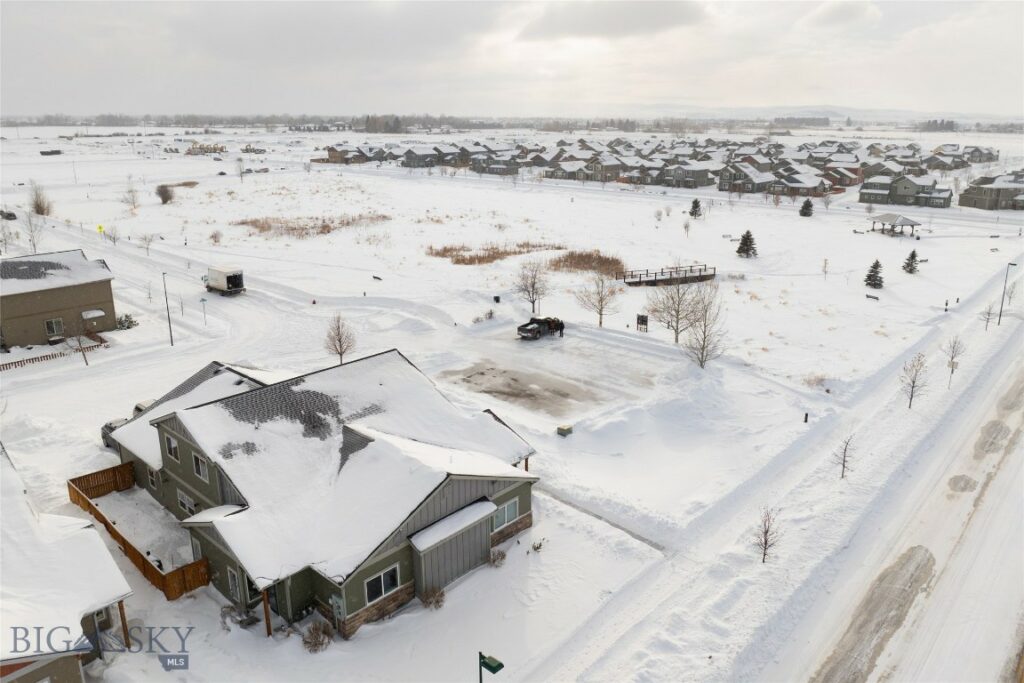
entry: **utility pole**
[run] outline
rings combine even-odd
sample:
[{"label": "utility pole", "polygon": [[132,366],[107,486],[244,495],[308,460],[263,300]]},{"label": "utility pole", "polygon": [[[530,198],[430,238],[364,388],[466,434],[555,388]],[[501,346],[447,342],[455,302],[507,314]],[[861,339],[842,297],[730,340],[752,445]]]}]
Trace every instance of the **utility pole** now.
[{"label": "utility pole", "polygon": [[169,302],[166,285],[166,272],[162,273],[165,298],[165,304],[167,316],[169,334],[170,340],[170,344],[173,348],[174,345],[173,334],[171,323],[171,319],[169,311]]},{"label": "utility pole", "polygon": [[1001,320],[1005,298],[1006,291],[1008,280],[1008,276],[1009,270],[1011,266],[1016,267],[1018,264],[1011,262],[1007,263],[1006,273],[1004,279],[1004,286],[1000,303],[999,315],[998,316],[997,326],[1001,325]]}]

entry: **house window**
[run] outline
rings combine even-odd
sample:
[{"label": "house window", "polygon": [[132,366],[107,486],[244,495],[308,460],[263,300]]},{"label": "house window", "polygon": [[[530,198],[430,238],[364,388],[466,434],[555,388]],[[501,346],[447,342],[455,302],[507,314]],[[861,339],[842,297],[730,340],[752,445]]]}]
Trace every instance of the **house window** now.
[{"label": "house window", "polygon": [[165,435],[165,444],[168,457],[180,463],[180,460],[178,450],[178,443],[176,439],[168,435]]},{"label": "house window", "polygon": [[228,587],[229,596],[237,601],[240,600],[240,587],[238,573],[230,567],[227,567]]},{"label": "house window", "polygon": [[192,453],[194,474],[205,482],[209,482],[208,473],[208,468],[206,460],[200,455],[194,452]]},{"label": "house window", "polygon": [[182,511],[192,515],[196,514],[197,511],[195,501],[187,494],[180,489],[177,489],[177,499],[179,507]]},{"label": "house window", "polygon": [[151,488],[156,489],[158,481],[157,474],[155,470],[151,468],[147,468],[148,483]]},{"label": "house window", "polygon": [[399,566],[396,564],[380,574],[369,579],[365,582],[366,602],[367,605],[373,603],[397,589],[399,585]]},{"label": "house window", "polygon": [[62,318],[56,318],[45,321],[46,333],[49,336],[63,336],[64,332]]},{"label": "house window", "polygon": [[519,517],[518,506],[518,498],[515,498],[497,509],[493,516],[493,529],[496,531],[505,526],[513,522]]},{"label": "house window", "polygon": [[194,536],[191,539],[191,543],[193,555],[193,560],[197,561],[203,557],[201,544],[199,540]]}]

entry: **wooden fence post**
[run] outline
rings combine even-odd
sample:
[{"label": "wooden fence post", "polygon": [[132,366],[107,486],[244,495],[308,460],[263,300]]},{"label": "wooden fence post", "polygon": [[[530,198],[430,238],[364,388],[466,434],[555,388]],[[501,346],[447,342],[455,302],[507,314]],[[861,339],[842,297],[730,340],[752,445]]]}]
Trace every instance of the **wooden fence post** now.
[{"label": "wooden fence post", "polygon": [[262,590],[262,598],[266,627],[266,636],[269,638],[272,634],[272,629],[268,594],[267,590]]},{"label": "wooden fence post", "polygon": [[129,638],[129,633],[123,600],[118,600],[118,606],[122,627],[124,642],[126,650],[130,647]]}]

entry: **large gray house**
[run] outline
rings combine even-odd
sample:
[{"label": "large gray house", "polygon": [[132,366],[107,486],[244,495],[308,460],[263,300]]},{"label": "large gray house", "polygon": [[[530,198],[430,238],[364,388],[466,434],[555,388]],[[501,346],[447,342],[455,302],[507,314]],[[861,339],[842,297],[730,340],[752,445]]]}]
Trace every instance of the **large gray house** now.
[{"label": "large gray house", "polygon": [[536,478],[528,473],[529,444],[489,411],[469,415],[452,405],[422,373],[396,349],[309,374],[266,385],[242,369],[212,362],[159,400],[146,411],[112,433],[123,460],[134,464],[137,479],[190,531],[194,555],[209,559],[213,586],[243,610],[263,603],[290,623],[317,609],[348,638],[364,623],[386,616],[417,596],[423,597],[488,561],[492,548],[532,525],[531,490]]},{"label": "large gray house", "polygon": [[994,177],[987,176],[976,179],[959,197],[959,205],[988,210],[1011,209],[1024,210],[1024,168],[1007,174]]},{"label": "large gray house", "polygon": [[894,177],[884,176],[868,177],[862,185],[859,194],[859,203],[911,205],[945,208],[951,205],[952,193],[950,189],[937,186],[937,182],[934,178],[925,176],[899,175]]}]

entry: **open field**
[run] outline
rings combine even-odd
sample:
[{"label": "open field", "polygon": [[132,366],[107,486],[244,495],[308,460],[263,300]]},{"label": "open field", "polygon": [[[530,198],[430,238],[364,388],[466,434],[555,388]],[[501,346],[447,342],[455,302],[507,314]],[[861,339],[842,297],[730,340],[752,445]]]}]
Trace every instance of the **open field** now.
[{"label": "open field", "polygon": [[[356,328],[359,356],[398,347],[461,406],[493,409],[538,449],[530,470],[541,477],[533,537],[553,539],[541,557],[515,557],[499,572],[481,569],[449,589],[448,606],[436,613],[416,605],[317,657],[303,652],[297,638],[277,638],[268,649],[258,632],[220,626],[221,597],[211,588],[167,605],[115,551],[135,592],[127,612],[151,623],[192,623],[200,634],[191,666],[196,680],[277,679],[300,660],[310,673],[346,670],[353,679],[469,678],[474,649],[490,648],[505,661],[510,680],[745,679],[814,674],[845,630],[871,576],[850,576],[843,567],[870,559],[891,566],[906,549],[865,541],[866,534],[885,535],[936,481],[945,495],[982,496],[986,489],[950,479],[967,471],[950,454],[987,413],[997,387],[1020,369],[1023,337],[1020,299],[987,331],[977,314],[1000,297],[1006,263],[1024,258],[1023,213],[900,207],[923,224],[920,240],[875,234],[851,190],[805,219],[787,199],[777,208],[756,194],[733,201],[713,189],[681,190],[438,174],[392,167],[301,166],[318,148],[354,135],[236,131],[208,137],[235,149],[246,141],[271,150],[246,164],[272,170],[239,178],[229,153],[222,162],[159,153],[180,131],[136,142],[134,153],[123,137],[56,141],[57,129],[4,130],[2,205],[22,215],[31,179],[45,186],[55,205],[39,251],[79,248],[111,266],[118,313],[133,313],[140,327],[111,334],[112,347],[91,354],[89,367],[72,357],[3,372],[3,440],[35,500],[48,510],[82,515],[66,501],[65,479],[117,462],[99,443],[99,425],[160,394],[213,359],[295,374],[334,363],[321,346],[328,318],[338,312]],[[511,279],[524,260],[557,258],[560,248],[618,256],[629,269],[700,263],[717,267],[729,341],[725,355],[702,370],[688,360],[663,327],[636,332],[635,315],[645,310],[647,287],[627,288],[603,326],[574,299],[587,274],[557,270],[539,312],[565,320],[565,336],[523,343],[514,334],[531,309],[512,292]],[[1002,148],[1003,167],[1022,166],[1024,148],[1015,137],[864,132],[865,138],[989,144]],[[761,566],[749,538],[761,506],[778,506],[786,535],[777,558]],[[896,379],[903,362],[919,351],[928,357],[933,384],[909,412]],[[242,266],[249,291],[235,299],[209,296],[200,278],[212,263]],[[811,642],[805,616],[816,615],[823,637],[800,666],[776,662],[774,648],[797,636]],[[152,675],[159,664],[124,656],[92,671],[107,681]],[[971,480],[980,483],[1011,440],[1017,422],[989,435]],[[860,449],[850,479],[841,481],[829,455],[841,438],[855,431]],[[949,390],[939,346],[956,333],[969,348]],[[428,253],[450,245],[472,254],[491,245],[514,253],[463,265]],[[935,663],[874,653],[891,670],[931,671]],[[821,601],[844,580],[850,609],[831,615]],[[882,261],[885,288],[868,291],[862,278],[874,259]],[[735,238],[751,229],[760,257],[737,258]],[[950,553],[928,537],[906,539],[929,549],[940,573]],[[890,624],[890,643],[904,643],[898,624],[919,618],[909,604]],[[142,198],[134,213],[120,200],[130,175]],[[158,183],[187,182],[164,206],[153,192]],[[914,276],[899,269],[912,248],[926,261]],[[682,229],[694,197],[704,202],[707,215]],[[162,272],[165,276],[175,347],[167,343]],[[1009,633],[1021,616],[1020,607],[999,613]],[[96,232],[100,224],[122,234],[116,246]],[[1006,642],[981,654],[1002,663]],[[38,149],[58,146],[63,156],[40,158]],[[568,439],[554,434],[562,423],[575,426]],[[27,253],[23,238],[10,252]]]}]

